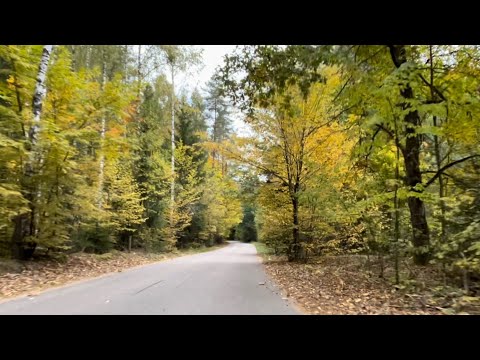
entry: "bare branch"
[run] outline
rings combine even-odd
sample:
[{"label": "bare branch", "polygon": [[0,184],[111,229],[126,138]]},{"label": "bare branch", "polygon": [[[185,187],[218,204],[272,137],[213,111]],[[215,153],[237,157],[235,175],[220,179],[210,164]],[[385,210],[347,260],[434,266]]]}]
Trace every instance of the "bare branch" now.
[{"label": "bare branch", "polygon": [[426,183],[425,187],[427,187],[433,183],[443,172],[451,167],[468,160],[476,157],[480,157],[480,154],[475,154],[470,156],[469,156],[452,162],[439,169],[433,177]]},{"label": "bare branch", "polygon": [[444,95],[440,92],[440,90],[432,84],[427,81],[421,74],[418,74],[421,79],[426,85],[430,87],[430,89],[438,95],[443,101],[447,101],[447,100]]},{"label": "bare branch", "polygon": [[260,170],[281,180],[283,185],[289,186],[288,180],[287,180],[276,172],[256,162],[238,155],[239,154],[236,154],[232,151],[226,148],[223,148],[223,151],[227,152],[233,160],[237,160],[238,161],[254,167]]}]

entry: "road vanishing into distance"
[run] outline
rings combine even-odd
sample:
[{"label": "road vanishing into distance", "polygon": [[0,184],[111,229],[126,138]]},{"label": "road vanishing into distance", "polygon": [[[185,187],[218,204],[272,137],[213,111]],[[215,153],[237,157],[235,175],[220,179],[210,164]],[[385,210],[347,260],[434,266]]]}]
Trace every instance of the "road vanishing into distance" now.
[{"label": "road vanishing into distance", "polygon": [[35,296],[25,296],[0,303],[0,315],[15,314],[23,315],[38,314],[65,314],[78,315],[83,314],[106,315],[122,314],[129,315],[289,315],[301,314],[293,304],[283,298],[280,291],[267,277],[255,248],[252,244],[230,242],[227,246],[215,251],[181,257],[110,274],[94,279],[79,282],[59,288],[48,290]]}]

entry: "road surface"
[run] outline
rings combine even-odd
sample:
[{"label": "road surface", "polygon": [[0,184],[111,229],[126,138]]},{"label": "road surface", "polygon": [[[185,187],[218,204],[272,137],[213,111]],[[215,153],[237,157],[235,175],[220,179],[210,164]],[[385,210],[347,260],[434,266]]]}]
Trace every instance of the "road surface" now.
[{"label": "road surface", "polygon": [[139,315],[156,314],[210,314],[214,315],[227,314],[241,315],[300,314],[290,302],[282,298],[280,291],[267,278],[260,260],[253,245],[231,241],[228,246],[214,251],[177,258],[136,268],[90,280],[46,291],[36,296],[18,298],[0,303],[0,314],[135,314]]}]

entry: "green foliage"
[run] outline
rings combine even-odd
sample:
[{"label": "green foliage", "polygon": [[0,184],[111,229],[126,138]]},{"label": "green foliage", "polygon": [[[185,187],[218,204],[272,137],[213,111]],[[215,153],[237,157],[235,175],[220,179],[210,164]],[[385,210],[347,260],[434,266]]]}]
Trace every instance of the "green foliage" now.
[{"label": "green foliage", "polygon": [[114,213],[112,215],[116,230],[120,233],[124,232],[129,233],[133,233],[139,225],[144,223],[145,219],[143,217],[144,209],[141,203],[142,200],[138,186],[134,181],[131,173],[131,169],[122,162],[114,165],[110,176],[108,189],[110,210]]},{"label": "green foliage", "polygon": [[[237,140],[240,151],[226,149],[231,157],[259,169],[267,178],[256,198],[256,211],[260,239],[271,242],[273,248],[287,250],[292,214],[289,204],[292,190],[288,172],[295,174],[298,169],[290,167],[300,159],[309,172],[298,193],[299,205],[299,231],[308,250],[320,253],[354,251],[410,256],[426,250],[454,277],[459,270],[464,278],[478,277],[478,230],[477,197],[479,178],[478,164],[479,146],[478,89],[480,48],[475,46],[245,46],[228,56],[217,78],[223,81],[222,91],[237,105],[245,111],[256,132],[256,140]],[[299,133],[294,137],[300,99],[290,91],[296,85],[307,104],[315,88],[329,80],[322,71],[326,64],[337,69],[340,81],[333,87],[333,94],[325,109],[333,109],[337,116],[337,130],[344,138],[325,146],[321,144],[302,159],[293,139],[300,139]],[[290,117],[282,133],[272,132],[274,120],[285,116]],[[424,221],[411,221],[425,213]],[[398,200],[399,211],[394,210],[394,198]],[[399,229],[395,231],[394,220],[398,217]],[[340,148],[346,149],[342,154],[335,153]],[[285,114],[275,109],[275,105],[282,108]],[[281,161],[272,167],[274,159]],[[399,148],[399,162],[395,157]],[[395,170],[397,166],[399,173],[396,179]]]},{"label": "green foliage", "polygon": [[221,172],[217,169],[207,169],[207,175],[202,190],[202,196],[199,203],[203,205],[203,217],[204,229],[199,234],[200,239],[207,244],[212,244],[228,238],[232,229],[233,229],[241,222],[241,205],[239,197],[238,185],[226,176],[222,176]]},{"label": "green foliage", "polygon": [[10,224],[13,218],[19,214],[28,212],[27,201],[23,196],[19,190],[19,188],[12,184],[0,184],[0,229],[6,229]]},{"label": "green foliage", "polygon": [[224,90],[224,84],[217,78],[213,77],[207,84],[207,96],[205,100],[206,104],[207,115],[211,123],[212,132],[211,137],[214,142],[220,142],[228,138],[228,137],[232,131],[232,120],[230,116],[230,107],[226,99],[223,94]]},{"label": "green foliage", "polygon": [[201,180],[199,176],[197,167],[194,161],[196,150],[192,147],[180,143],[175,149],[175,153],[176,171],[175,176],[181,180],[176,182],[175,195],[175,201],[173,206],[169,206],[165,210],[164,216],[167,220],[167,225],[163,230],[163,238],[166,244],[166,249],[173,250],[181,234],[191,223],[193,215],[193,207],[200,197],[200,190],[198,186]]},{"label": "green foliage", "polygon": [[[460,283],[469,292],[477,291],[472,284],[480,275],[480,169],[480,94],[479,46],[424,45],[412,46],[359,45],[355,46],[243,46],[225,58],[225,66],[208,82],[205,97],[195,90],[173,97],[169,76],[190,71],[199,64],[200,54],[191,47],[170,45],[133,46],[119,45],[72,45],[55,47],[48,68],[37,142],[27,136],[33,124],[32,102],[43,46],[1,45],[0,50],[0,241],[3,249],[11,249],[14,233],[22,243],[60,251],[71,249],[102,253],[131,245],[153,251],[173,251],[176,247],[209,246],[231,237],[248,242],[260,240],[278,254],[291,254],[297,244],[305,257],[324,254],[365,253],[419,258],[418,252],[425,251],[435,263],[440,263],[445,274]],[[247,138],[236,137],[232,124],[233,105],[242,110],[254,136]],[[175,110],[175,204],[170,204],[171,164],[171,109]]]},{"label": "green foliage", "polygon": [[258,238],[268,246],[277,254],[285,253],[291,240],[291,234],[292,228],[291,221],[292,215],[289,196],[287,191],[283,188],[272,182],[267,182],[259,191],[257,200],[258,208],[256,212],[256,221],[258,228]]},{"label": "green foliage", "polygon": [[255,218],[254,207],[248,206],[243,209],[243,218],[241,223],[237,227],[235,237],[239,240],[243,242],[256,242],[258,239],[256,226],[255,222]]}]

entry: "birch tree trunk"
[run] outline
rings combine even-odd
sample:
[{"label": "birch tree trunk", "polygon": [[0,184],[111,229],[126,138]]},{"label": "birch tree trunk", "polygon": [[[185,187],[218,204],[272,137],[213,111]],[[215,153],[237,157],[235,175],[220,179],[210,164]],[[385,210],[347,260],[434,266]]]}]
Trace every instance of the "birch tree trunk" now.
[{"label": "birch tree trunk", "polygon": [[[37,151],[38,135],[41,129],[41,114],[43,102],[46,94],[46,87],[45,83],[50,57],[53,49],[53,45],[45,45],[43,49],[42,55],[36,80],[36,84],[32,100],[33,122],[28,134],[31,146],[30,150],[30,154],[25,166],[24,179],[28,185],[34,173],[33,169],[35,160],[37,157]],[[14,230],[12,238],[12,257],[19,259],[25,259],[33,255],[37,243],[32,242],[28,244],[24,244],[24,237],[35,234],[34,224],[33,220],[35,211],[34,197],[36,193],[34,186],[29,184],[26,198],[29,202],[30,213],[24,213],[17,216],[13,219],[14,225]],[[25,249],[25,245],[28,245],[29,249]]]},{"label": "birch tree trunk", "polygon": [[[215,97],[214,102],[214,114],[213,133],[213,141],[216,142],[217,142],[217,100]],[[215,168],[215,164],[216,152],[217,151],[213,150],[212,157],[212,168]]]},{"label": "birch tree trunk", "polygon": [[29,136],[32,146],[32,151],[38,141],[37,137],[40,129],[40,117],[42,109],[43,101],[46,94],[46,87],[45,82],[50,56],[54,45],[45,45],[43,49],[42,57],[40,63],[39,69],[36,81],[36,85],[33,97],[32,105],[33,115],[33,123],[31,129],[30,127]]},{"label": "birch tree trunk", "polygon": [[[103,204],[103,193],[104,175],[105,159],[104,148],[104,144],[106,128],[106,119],[103,113],[101,120],[100,145],[100,156],[99,171],[98,194],[98,208],[102,210]],[[106,82],[106,67],[105,54],[105,50],[103,50],[103,60],[102,81],[101,87],[103,92],[104,91]]]},{"label": "birch tree trunk", "polygon": [[170,219],[170,223],[173,227],[173,221],[175,198],[175,153],[174,155],[175,147],[175,97],[174,74],[174,64],[171,64],[171,79],[172,83],[171,102],[171,149],[172,153],[171,158],[171,169],[172,173],[171,186],[171,200]]}]

